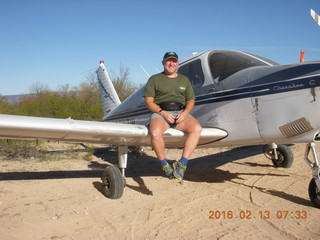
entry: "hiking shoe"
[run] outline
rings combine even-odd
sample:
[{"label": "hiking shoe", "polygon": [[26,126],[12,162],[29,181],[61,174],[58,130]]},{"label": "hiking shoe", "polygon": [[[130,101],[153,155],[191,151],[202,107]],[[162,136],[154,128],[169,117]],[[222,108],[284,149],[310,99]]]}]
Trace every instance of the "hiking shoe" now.
[{"label": "hiking shoe", "polygon": [[177,161],[173,163],[173,167],[174,171],[173,173],[174,177],[178,179],[178,180],[182,180],[184,176],[184,174],[186,170],[187,166],[180,162],[181,161]]},{"label": "hiking shoe", "polygon": [[171,166],[167,163],[165,165],[161,166],[161,168],[165,173],[169,179],[172,179],[173,177],[173,170]]}]

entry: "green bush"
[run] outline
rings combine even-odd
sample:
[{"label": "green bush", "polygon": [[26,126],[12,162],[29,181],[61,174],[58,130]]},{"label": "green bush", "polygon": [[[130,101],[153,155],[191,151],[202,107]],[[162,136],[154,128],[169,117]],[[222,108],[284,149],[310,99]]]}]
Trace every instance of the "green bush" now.
[{"label": "green bush", "polygon": [[7,114],[42,117],[61,118],[70,118],[81,120],[93,120],[100,121],[103,117],[102,105],[98,90],[93,90],[88,84],[82,84],[79,88],[65,92],[47,92],[27,95],[22,97],[20,101],[10,105],[0,97],[0,113]]},{"label": "green bush", "polygon": [[29,157],[41,158],[46,154],[46,150],[44,150],[41,146],[39,142],[35,141],[12,140],[0,140],[0,154],[5,156],[6,157],[11,159],[22,158],[31,158]]},{"label": "green bush", "polygon": [[[11,104],[9,104],[6,98],[0,95],[0,114],[7,114],[39,117],[60,118],[71,118],[77,120],[100,121],[103,117],[103,109],[97,80],[95,74],[91,74],[86,77],[86,81],[80,84],[80,86],[70,89],[69,85],[59,86],[58,91],[52,91],[46,86],[40,83],[34,84],[31,88],[31,93],[22,97],[19,101]],[[25,158],[30,157],[39,157],[44,151],[38,151],[42,149],[36,141],[0,140],[0,154],[4,155],[9,158],[16,158],[21,157]],[[121,66],[119,76],[113,75],[114,83],[115,87],[121,98],[121,100],[124,100],[137,89],[129,82],[129,70]],[[93,153],[93,149],[88,151],[86,158],[89,160]]]}]

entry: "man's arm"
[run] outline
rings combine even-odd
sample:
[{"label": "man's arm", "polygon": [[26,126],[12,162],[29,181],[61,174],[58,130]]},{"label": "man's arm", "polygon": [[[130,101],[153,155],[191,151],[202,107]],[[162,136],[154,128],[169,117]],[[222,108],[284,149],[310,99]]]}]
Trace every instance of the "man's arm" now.
[{"label": "man's arm", "polygon": [[186,115],[190,114],[193,109],[195,105],[195,100],[193,99],[188,101],[187,102],[185,108],[183,112],[187,114]]},{"label": "man's arm", "polygon": [[161,110],[162,110],[159,105],[157,105],[154,101],[154,97],[145,97],[145,103],[147,107],[151,112],[155,113],[159,113],[160,111]]}]

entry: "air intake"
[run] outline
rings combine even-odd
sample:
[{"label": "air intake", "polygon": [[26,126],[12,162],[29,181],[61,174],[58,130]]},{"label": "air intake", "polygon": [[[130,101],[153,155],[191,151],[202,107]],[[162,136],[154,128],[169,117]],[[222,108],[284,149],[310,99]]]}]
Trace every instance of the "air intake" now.
[{"label": "air intake", "polygon": [[294,137],[300,135],[309,131],[313,129],[309,122],[304,118],[301,118],[283,126],[279,127],[280,130],[283,135],[288,138]]}]

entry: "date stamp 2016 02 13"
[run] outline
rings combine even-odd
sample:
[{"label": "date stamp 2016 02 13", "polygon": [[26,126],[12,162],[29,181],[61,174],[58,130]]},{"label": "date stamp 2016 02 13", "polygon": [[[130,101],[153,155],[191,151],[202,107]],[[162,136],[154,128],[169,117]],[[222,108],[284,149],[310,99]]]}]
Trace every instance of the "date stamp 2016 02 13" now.
[{"label": "date stamp 2016 02 13", "polygon": [[270,210],[257,211],[245,210],[237,211],[225,210],[221,211],[217,210],[210,210],[209,213],[209,219],[213,220],[224,219],[245,219],[249,220],[254,219],[306,219],[308,215],[306,210],[302,210],[290,211],[286,210],[268,211]]}]

